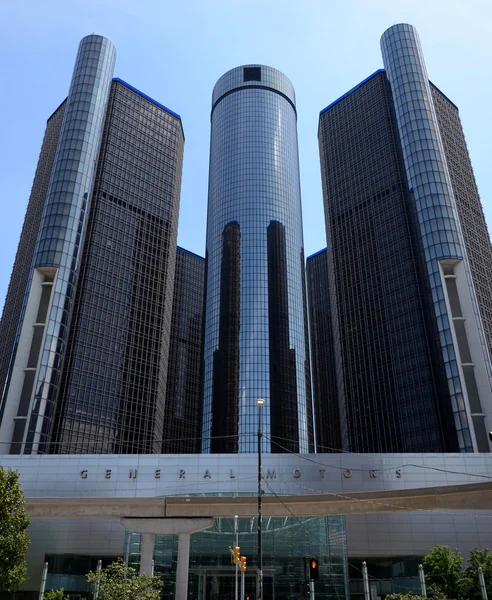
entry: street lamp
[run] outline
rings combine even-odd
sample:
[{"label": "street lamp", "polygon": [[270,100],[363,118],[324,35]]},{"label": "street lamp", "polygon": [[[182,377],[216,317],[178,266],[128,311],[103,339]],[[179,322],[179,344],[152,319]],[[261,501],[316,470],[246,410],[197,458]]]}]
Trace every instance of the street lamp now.
[{"label": "street lamp", "polygon": [[263,584],[262,561],[262,483],[261,460],[261,440],[262,436],[261,417],[261,409],[265,403],[265,399],[257,399],[256,404],[258,408],[258,600],[263,600]]}]

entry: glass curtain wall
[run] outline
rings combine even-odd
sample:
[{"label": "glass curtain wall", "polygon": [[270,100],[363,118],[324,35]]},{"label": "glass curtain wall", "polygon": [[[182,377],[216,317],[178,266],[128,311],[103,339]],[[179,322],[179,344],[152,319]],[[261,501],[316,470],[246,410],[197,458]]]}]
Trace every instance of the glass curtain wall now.
[{"label": "glass curtain wall", "polygon": [[[283,518],[263,518],[263,569],[264,597],[274,600],[299,600],[304,573],[305,556],[318,558],[320,578],[315,584],[316,600],[341,600],[348,597],[348,575],[347,550],[344,517],[325,517]],[[188,597],[200,600],[216,600],[233,597],[235,587],[234,578],[235,568],[231,561],[229,548],[235,545],[234,519],[215,519],[214,527],[191,536]],[[155,549],[155,574],[163,577],[164,585],[162,598],[173,599],[178,549],[178,535],[157,535]],[[239,544],[242,556],[247,556],[245,591],[251,600],[256,599],[257,569],[257,518],[239,519]],[[127,531],[125,545],[125,560],[129,565],[138,569],[140,561],[140,534]]]}]

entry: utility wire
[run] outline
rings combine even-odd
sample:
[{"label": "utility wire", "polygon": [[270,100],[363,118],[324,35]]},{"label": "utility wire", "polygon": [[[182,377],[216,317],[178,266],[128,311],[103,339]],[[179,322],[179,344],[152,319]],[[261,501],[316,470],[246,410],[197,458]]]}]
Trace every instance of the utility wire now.
[{"label": "utility wire", "polygon": [[[408,594],[408,587],[395,583],[395,579],[399,579],[393,577],[385,579],[375,577],[368,573],[368,577],[371,581],[380,582],[391,582],[391,585],[406,591]],[[268,481],[265,480],[265,483],[270,490],[289,512],[303,527],[306,527],[305,523],[294,514],[287,505],[283,502],[282,497],[277,494]],[[328,550],[327,554],[329,554],[330,547],[329,542],[323,542],[310,530],[308,530],[309,534],[316,539],[321,546],[325,546]],[[362,574],[362,569],[361,569],[347,559],[347,564]],[[407,579],[410,577],[417,579],[418,577],[418,573],[417,575],[405,577],[400,577],[400,579]]]},{"label": "utility wire", "polygon": [[[492,480],[492,476],[457,471],[435,467],[428,465],[420,465],[412,463],[407,463],[397,466],[376,468],[377,471],[393,471],[396,469],[402,469],[406,467],[411,467],[432,470],[452,474],[464,475]],[[296,456],[308,462],[327,468],[343,471],[347,470],[347,467],[341,467],[320,462],[310,458],[311,454],[303,454],[293,451],[277,442],[265,434],[262,435],[271,442],[276,444],[280,448],[286,452]],[[356,472],[366,472],[374,470],[372,469],[366,469],[350,467],[350,470]],[[317,456],[314,452],[311,456]],[[386,455],[382,454],[383,458]],[[362,457],[365,454],[361,454]]]},{"label": "utility wire", "polygon": [[428,513],[435,512],[444,513],[451,516],[459,516],[479,518],[492,518],[492,514],[485,515],[479,514],[472,510],[465,512],[460,512],[436,509],[427,509],[417,508],[399,505],[387,502],[383,502],[372,499],[359,498],[335,492],[330,492],[313,488],[294,482],[286,482],[283,483],[287,485],[308,491],[313,492],[318,495],[327,495],[337,497],[343,500],[347,500],[365,503],[369,503],[387,508],[397,508],[399,512],[405,512],[410,513],[419,512]]},{"label": "utility wire", "polygon": [[[279,436],[269,436],[263,433],[263,437],[286,452],[296,456],[307,462],[330,469],[342,471],[346,471],[348,467],[342,467],[317,461],[310,456],[317,456],[317,453],[307,454],[303,454],[293,451],[276,441],[281,439],[285,441],[295,441],[288,438],[284,438]],[[389,467],[382,467],[377,469],[378,472],[391,471],[407,467],[411,467],[420,469],[452,474],[463,475],[490,480],[492,480],[492,476],[453,470],[427,465],[421,465],[414,463],[405,463],[405,464]],[[218,436],[189,437],[166,439],[162,441],[166,444],[176,442],[227,439],[243,437],[257,437],[257,433],[241,433],[237,434]],[[48,447],[57,446],[65,446],[69,448],[77,447],[77,445],[84,446],[86,449],[89,442],[70,443],[72,442],[44,442]],[[364,456],[367,453],[355,453],[343,450],[339,452],[332,452],[332,454],[340,453]],[[374,470],[354,467],[349,470],[356,472],[368,472]],[[97,455],[111,454],[124,455],[127,453],[116,453],[109,451],[104,453],[96,452]],[[0,445],[12,445],[12,442],[0,441]],[[59,456],[74,454],[73,451],[61,454],[55,454]],[[135,444],[128,443],[128,448],[134,450]],[[122,444],[115,442],[116,447]],[[83,452],[86,454],[95,454],[93,453]],[[21,446],[24,442],[18,442]],[[136,453],[139,456],[144,454]],[[330,450],[336,450],[331,447]],[[152,453],[152,455],[161,453]],[[97,441],[95,445],[99,445]],[[381,456],[385,456],[384,452]],[[52,455],[47,453],[45,455]]]}]

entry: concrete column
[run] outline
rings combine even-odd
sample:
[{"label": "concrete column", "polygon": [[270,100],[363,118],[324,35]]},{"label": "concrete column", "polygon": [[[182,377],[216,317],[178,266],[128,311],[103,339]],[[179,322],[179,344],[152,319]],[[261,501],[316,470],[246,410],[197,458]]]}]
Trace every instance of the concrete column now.
[{"label": "concrete column", "polygon": [[176,577],[175,600],[187,600],[189,565],[190,541],[190,534],[186,533],[180,533],[179,535],[178,556]]},{"label": "concrete column", "polygon": [[[152,562],[154,553],[155,533],[141,533],[141,549],[140,572],[141,574],[145,573],[150,575],[152,572]],[[179,563],[179,557],[178,559],[178,565]]]}]

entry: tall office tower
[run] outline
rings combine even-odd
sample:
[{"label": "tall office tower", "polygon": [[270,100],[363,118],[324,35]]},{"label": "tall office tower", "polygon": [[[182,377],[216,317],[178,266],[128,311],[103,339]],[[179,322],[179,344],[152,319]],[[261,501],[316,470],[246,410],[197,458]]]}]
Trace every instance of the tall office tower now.
[{"label": "tall office tower", "polygon": [[[466,249],[481,239],[482,249],[475,253],[475,272],[488,272],[483,257],[490,255],[490,247],[475,186],[468,190],[473,177],[457,113],[447,122],[444,109],[440,111],[444,134],[440,131],[432,94],[415,29],[407,25],[395,25],[382,36],[382,47],[386,71],[379,70],[321,112],[319,137],[327,236],[329,295],[333,324],[333,345],[336,362],[337,403],[339,407],[343,448],[366,452],[489,451],[486,433],[492,416],[490,359]],[[468,211],[476,214],[474,237],[463,235],[448,163],[453,165],[455,180]],[[448,138],[449,159],[441,139]],[[443,96],[437,89],[433,97]],[[331,401],[317,397],[316,402]]]},{"label": "tall office tower", "polygon": [[205,259],[178,246],[176,261],[170,349],[164,423],[163,444],[162,453],[199,453],[201,449],[201,428],[202,404],[200,378],[203,358],[203,319],[205,276]]},{"label": "tall office tower", "polygon": [[[13,271],[3,309],[2,317],[0,321],[0,400],[4,391],[20,316],[27,284],[29,279],[30,269],[48,186],[59,135],[65,109],[65,100],[58,109],[48,119],[37,167],[14,264]],[[0,440],[0,452],[8,453],[10,446],[10,441]],[[0,424],[5,406],[0,401]]]},{"label": "tall office tower", "polygon": [[306,263],[310,330],[311,336],[311,353],[313,389],[317,452],[340,452],[342,447],[339,407],[336,401],[337,395],[336,361],[334,353],[332,312],[330,303],[327,250],[325,249],[309,257]]},{"label": "tall office tower", "polygon": [[182,158],[184,140],[180,117],[119,79],[112,79],[115,57],[114,46],[106,39],[92,34],[81,41],[55,152],[43,146],[40,162],[51,172],[24,299],[14,343],[10,345],[10,366],[2,402],[1,440],[11,440],[10,452],[159,452],[162,444]]},{"label": "tall office tower", "polygon": [[[207,235],[207,270],[204,360],[203,452],[256,452],[259,410],[261,414],[265,451],[309,451],[312,447],[312,414],[301,205],[298,158],[295,97],[291,82],[282,74],[268,66],[249,65],[232,69],[219,79],[213,91],[211,122],[211,143]],[[258,398],[266,400],[263,408],[255,405]]]},{"label": "tall office tower", "polygon": [[490,355],[492,356],[492,247],[470,159],[468,152],[458,109],[438,88],[431,84],[431,91],[454,194],[471,272]]}]

